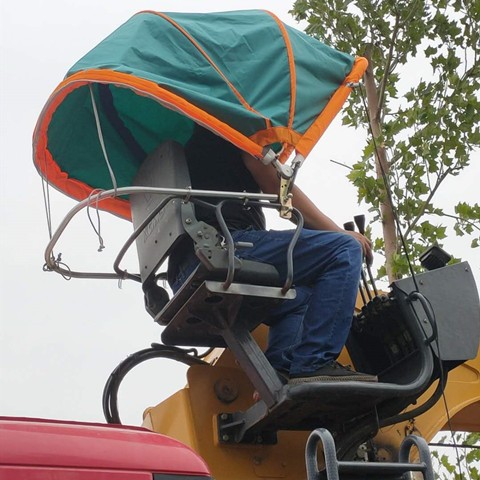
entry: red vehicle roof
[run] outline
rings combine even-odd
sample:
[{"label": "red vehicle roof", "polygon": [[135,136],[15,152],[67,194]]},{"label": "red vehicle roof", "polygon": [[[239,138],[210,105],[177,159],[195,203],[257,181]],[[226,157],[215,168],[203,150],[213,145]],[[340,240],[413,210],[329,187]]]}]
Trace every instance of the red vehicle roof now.
[{"label": "red vehicle roof", "polygon": [[99,424],[22,418],[0,417],[0,472],[4,466],[26,466],[100,469],[163,473],[192,476],[210,476],[208,468],[203,460],[191,449],[175,440],[142,428]]}]

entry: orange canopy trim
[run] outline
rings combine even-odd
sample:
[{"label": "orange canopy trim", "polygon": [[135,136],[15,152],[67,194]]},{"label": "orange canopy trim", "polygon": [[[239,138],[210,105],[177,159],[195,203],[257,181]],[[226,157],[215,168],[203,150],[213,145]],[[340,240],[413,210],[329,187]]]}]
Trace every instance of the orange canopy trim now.
[{"label": "orange canopy trim", "polygon": [[[41,175],[62,192],[78,200],[86,199],[94,190],[130,186],[143,159],[163,141],[172,140],[184,145],[189,141],[195,123],[201,124],[259,159],[269,150],[277,151],[281,162],[285,162],[294,150],[306,157],[340,109],[350,92],[352,83],[357,83],[367,67],[366,60],[339,52],[283,23],[272,13],[260,10],[201,14],[140,12],[121,26],[75,64],[48,100],[39,118],[34,134],[34,162]],[[125,218],[130,218],[128,199],[103,200],[102,208]]]}]

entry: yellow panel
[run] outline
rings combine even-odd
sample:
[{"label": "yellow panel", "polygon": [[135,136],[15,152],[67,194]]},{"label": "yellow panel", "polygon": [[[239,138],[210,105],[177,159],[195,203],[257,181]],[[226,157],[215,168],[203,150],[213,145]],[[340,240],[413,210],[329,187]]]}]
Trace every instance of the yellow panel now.
[{"label": "yellow panel", "polygon": [[[207,462],[216,480],[234,480],[275,479],[296,480],[305,478],[304,449],[309,432],[278,432],[278,445],[271,446],[253,445],[228,445],[218,444],[216,418],[218,414],[246,410],[252,403],[253,386],[243,372],[239,370],[233,355],[227,350],[215,349],[206,359],[215,366],[193,366],[187,372],[189,388],[183,389],[157,406],[146,410],[144,426],[178,439],[195,449]],[[452,419],[453,428],[463,427],[475,431],[480,431],[480,377],[480,356],[450,372],[445,394],[449,415]],[[409,422],[405,422],[382,429],[375,439],[379,457],[386,461],[396,461],[398,447],[407,434],[416,433],[430,441],[439,430],[448,428],[445,402],[441,399],[429,411]],[[224,386],[223,391],[236,397],[230,404],[220,401],[215,391],[215,384]],[[261,325],[253,334],[260,346],[265,346],[268,329]],[[419,406],[430,397],[436,385],[434,385],[416,402]],[[349,364],[348,355],[344,349],[340,358],[341,363]]]},{"label": "yellow panel", "polygon": [[197,439],[190,407],[190,397],[188,392],[188,388],[184,388],[173,395],[158,405],[147,409],[144,413],[144,417],[143,426],[158,433],[161,433],[176,439],[190,446],[194,450],[198,450]]},{"label": "yellow panel", "polygon": [[[445,395],[445,401],[442,397],[432,408],[422,415],[417,417],[412,421],[400,423],[384,429],[375,437],[375,442],[380,451],[381,456],[386,460],[395,459],[400,443],[407,434],[414,433],[422,436],[429,442],[441,430],[449,430],[448,419],[450,417],[453,430],[457,429],[479,432],[480,428],[480,387],[480,355],[477,353],[477,357],[456,368],[449,373]],[[436,382],[420,398],[417,402],[417,406],[423,404],[431,395],[436,387]],[[409,410],[416,407],[412,406]]]},{"label": "yellow panel", "polygon": [[[210,467],[215,480],[248,480],[262,478],[272,480],[278,479],[295,480],[305,477],[304,449],[309,432],[279,432],[277,445],[225,445],[218,442],[216,417],[221,413],[228,413],[246,409],[253,404],[253,388],[247,377],[239,369],[216,366],[192,366],[187,373],[189,388],[182,390],[160,404],[146,411],[144,426],[173,437],[189,445],[201,455]],[[221,402],[215,392],[215,384],[227,387],[227,393],[237,392],[237,397],[230,403]]]}]

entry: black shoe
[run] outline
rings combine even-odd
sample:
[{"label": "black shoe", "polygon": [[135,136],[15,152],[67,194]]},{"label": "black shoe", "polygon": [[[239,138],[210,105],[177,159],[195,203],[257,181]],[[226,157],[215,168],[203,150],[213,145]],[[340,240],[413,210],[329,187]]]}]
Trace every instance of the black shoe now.
[{"label": "black shoe", "polygon": [[321,367],[314,372],[295,375],[290,375],[289,384],[296,384],[310,382],[339,382],[350,381],[373,382],[377,382],[378,380],[377,376],[354,371],[349,367],[343,366],[337,362],[333,361]]},{"label": "black shoe", "polygon": [[279,369],[275,369],[275,371],[281,382],[284,384],[288,383],[290,376],[288,371],[287,370]]}]

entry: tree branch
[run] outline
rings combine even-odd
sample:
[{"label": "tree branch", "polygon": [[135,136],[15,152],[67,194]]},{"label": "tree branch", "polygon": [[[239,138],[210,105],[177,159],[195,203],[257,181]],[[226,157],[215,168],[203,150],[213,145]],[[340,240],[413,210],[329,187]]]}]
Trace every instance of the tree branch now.
[{"label": "tree branch", "polygon": [[383,110],[385,102],[385,93],[387,81],[390,74],[390,67],[392,60],[393,56],[393,52],[395,45],[396,39],[399,31],[400,25],[400,20],[398,12],[395,19],[395,24],[391,39],[389,50],[387,56],[382,79],[380,85],[378,99],[379,97],[377,110],[375,114],[376,118],[380,119],[382,115],[380,114]]},{"label": "tree branch", "polygon": [[447,168],[438,178],[436,183],[434,187],[427,198],[423,203],[417,215],[413,220],[405,233],[406,237],[416,225],[422,216],[425,212],[427,206],[430,202],[440,185],[451,172],[451,168]]},{"label": "tree branch", "polygon": [[463,218],[457,215],[455,215],[443,213],[432,212],[431,214],[443,217],[442,216],[446,217],[451,218],[459,222],[464,222],[471,226],[480,232],[480,228],[475,222],[468,219]]},{"label": "tree branch", "polygon": [[330,162],[331,162],[335,164],[339,165],[346,168],[350,170],[353,170],[353,167],[350,166],[335,160],[331,159],[330,158]]}]

